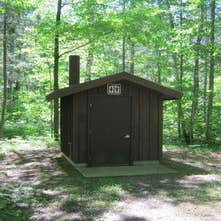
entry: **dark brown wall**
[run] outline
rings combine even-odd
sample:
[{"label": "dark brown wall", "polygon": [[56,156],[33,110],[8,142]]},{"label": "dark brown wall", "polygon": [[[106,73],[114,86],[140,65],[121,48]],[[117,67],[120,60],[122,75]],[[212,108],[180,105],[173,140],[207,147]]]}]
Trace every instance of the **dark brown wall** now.
[{"label": "dark brown wall", "polygon": [[74,150],[72,142],[73,142],[73,126],[72,128],[73,122],[73,113],[72,115],[73,109],[73,96],[68,96],[61,99],[61,111],[60,120],[61,146],[61,151],[67,156],[71,158],[71,155],[73,155],[73,150]]},{"label": "dark brown wall", "polygon": [[[132,153],[134,157],[134,161],[159,160],[162,153],[162,100],[160,94],[155,92],[125,81],[121,81],[122,89],[122,95],[132,96]],[[105,86],[79,93],[72,96],[65,97],[61,99],[61,150],[68,156],[66,153],[69,153],[67,149],[68,147],[67,143],[71,141],[73,148],[71,159],[76,163],[83,163],[87,162],[88,126],[88,95],[107,95],[106,90],[106,84]],[[71,127],[71,121],[73,124],[73,130],[66,128]],[[74,114],[71,114],[72,110]],[[66,133],[70,135],[62,134]],[[69,134],[72,133],[72,136]]]}]

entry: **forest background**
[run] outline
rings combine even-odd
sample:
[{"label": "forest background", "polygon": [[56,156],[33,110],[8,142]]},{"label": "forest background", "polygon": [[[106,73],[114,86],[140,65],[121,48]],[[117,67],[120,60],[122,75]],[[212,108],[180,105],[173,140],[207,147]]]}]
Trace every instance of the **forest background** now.
[{"label": "forest background", "polygon": [[45,97],[49,92],[68,85],[68,56],[72,54],[81,55],[81,82],[88,81],[104,76],[124,71],[137,75],[163,85],[182,91],[184,95],[181,101],[164,102],[164,143],[209,144],[221,144],[221,122],[220,118],[221,108],[221,16],[221,0],[124,0],[19,0],[0,0],[0,105],[0,138],[39,136],[51,136],[57,139],[59,135],[59,100],[49,103]]}]

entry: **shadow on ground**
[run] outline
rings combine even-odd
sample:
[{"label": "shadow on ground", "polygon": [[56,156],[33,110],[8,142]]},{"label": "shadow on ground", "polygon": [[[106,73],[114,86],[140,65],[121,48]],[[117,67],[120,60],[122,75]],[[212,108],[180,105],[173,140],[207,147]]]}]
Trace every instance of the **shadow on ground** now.
[{"label": "shadow on ground", "polygon": [[[179,174],[126,177],[102,178],[84,178],[63,158],[57,150],[43,148],[39,149],[20,150],[13,153],[8,153],[0,162],[0,220],[83,220],[87,221],[98,220],[147,221],[152,220],[157,217],[160,219],[160,211],[165,220],[171,220],[171,213],[176,215],[175,208],[182,204],[187,203],[196,206],[214,203],[220,201],[220,194],[216,194],[220,189],[220,176],[211,172],[211,168],[216,167],[215,172],[220,171],[221,166],[216,163],[221,155],[209,155],[208,159],[204,156],[202,158],[205,164],[210,165],[208,170],[202,166],[193,166],[201,163],[199,154],[196,154],[196,160],[191,153],[170,151],[165,156],[163,163],[168,166],[177,170]],[[166,211],[170,211],[170,215],[162,214]]]}]

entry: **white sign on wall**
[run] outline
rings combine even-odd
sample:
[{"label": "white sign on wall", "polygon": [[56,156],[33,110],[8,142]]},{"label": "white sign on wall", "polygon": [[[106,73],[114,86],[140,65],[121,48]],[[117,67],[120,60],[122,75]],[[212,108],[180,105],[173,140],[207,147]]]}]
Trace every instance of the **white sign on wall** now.
[{"label": "white sign on wall", "polygon": [[110,95],[121,95],[121,84],[116,84],[112,83],[114,84],[107,84],[107,94]]}]

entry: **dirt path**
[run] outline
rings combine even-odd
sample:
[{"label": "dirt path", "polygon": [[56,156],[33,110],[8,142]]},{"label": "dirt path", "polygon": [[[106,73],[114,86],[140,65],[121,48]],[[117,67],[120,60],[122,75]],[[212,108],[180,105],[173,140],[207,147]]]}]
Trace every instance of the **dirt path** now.
[{"label": "dirt path", "polygon": [[203,221],[201,220],[216,221],[221,220],[221,154],[215,153],[193,153],[182,151],[168,151],[165,155],[165,163],[178,170],[178,174],[166,175],[90,179],[84,178],[67,163],[61,156],[58,150],[45,148],[33,147],[25,145],[13,152],[6,153],[0,161],[0,221],[14,220],[18,221],[23,220],[80,220],[129,221],[148,221],[152,220],[175,221]]}]

